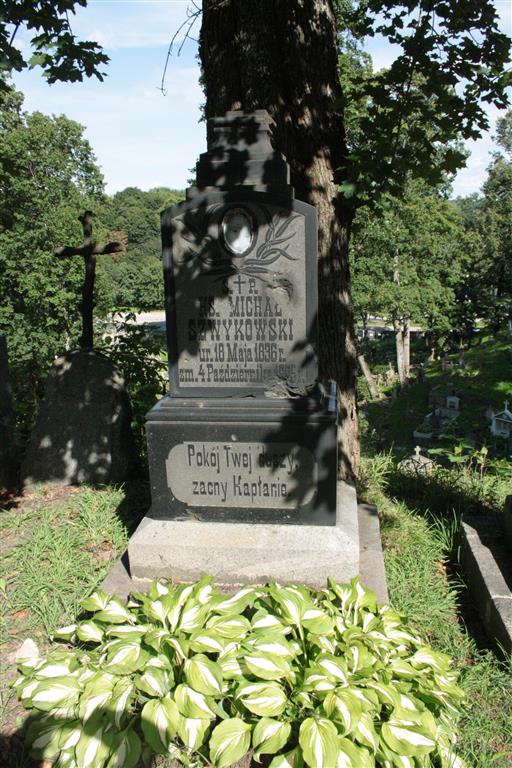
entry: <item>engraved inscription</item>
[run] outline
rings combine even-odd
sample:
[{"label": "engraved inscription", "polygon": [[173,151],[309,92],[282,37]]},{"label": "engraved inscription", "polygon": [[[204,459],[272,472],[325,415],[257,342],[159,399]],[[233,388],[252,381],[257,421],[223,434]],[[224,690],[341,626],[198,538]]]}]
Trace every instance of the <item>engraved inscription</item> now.
[{"label": "engraved inscription", "polygon": [[175,498],[191,506],[230,507],[249,508],[253,507],[295,509],[310,502],[315,492],[317,473],[314,457],[308,449],[288,443],[208,442],[183,442],[172,448],[166,461],[166,468],[168,485]]},{"label": "engraved inscription", "polygon": [[215,207],[203,250],[191,250],[186,222],[176,220],[175,273],[178,355],[178,379],[181,387],[201,387],[266,386],[280,380],[285,381],[292,387],[305,387],[304,363],[311,352],[306,340],[306,298],[304,217],[277,211],[270,215],[267,209],[257,210],[253,205],[255,220],[259,220],[258,242],[253,255],[226,258],[215,240],[215,221],[221,213]]}]

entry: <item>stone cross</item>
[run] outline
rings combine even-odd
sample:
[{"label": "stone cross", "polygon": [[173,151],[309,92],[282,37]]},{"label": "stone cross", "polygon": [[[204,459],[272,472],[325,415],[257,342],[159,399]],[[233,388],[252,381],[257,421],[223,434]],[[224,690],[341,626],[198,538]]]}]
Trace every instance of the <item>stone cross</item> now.
[{"label": "stone cross", "polygon": [[415,448],[415,454],[416,460],[419,460],[421,455],[421,448],[418,444]]},{"label": "stone cross", "polygon": [[80,246],[63,246],[54,251],[55,256],[62,258],[79,255],[84,256],[85,274],[82,289],[82,301],[80,307],[82,318],[82,336],[80,342],[80,348],[85,349],[93,348],[93,313],[94,301],[93,297],[95,280],[96,256],[104,254],[117,253],[124,250],[123,244],[119,242],[110,242],[103,246],[96,245],[92,237],[92,219],[94,214],[90,211],[86,211],[83,215],[78,217],[82,224],[84,239]]}]

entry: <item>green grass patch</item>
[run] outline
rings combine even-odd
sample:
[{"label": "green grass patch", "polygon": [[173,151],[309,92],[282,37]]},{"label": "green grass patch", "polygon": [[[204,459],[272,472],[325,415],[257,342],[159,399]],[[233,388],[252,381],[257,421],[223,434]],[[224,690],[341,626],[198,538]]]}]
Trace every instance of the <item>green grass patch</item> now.
[{"label": "green grass patch", "polygon": [[[407,499],[402,486],[399,500],[389,492],[390,478],[397,479],[394,458],[389,454],[380,454],[364,462],[361,492],[378,506],[380,515],[390,600],[394,607],[408,616],[410,623],[428,639],[435,649],[449,654],[460,673],[460,684],[466,694],[466,701],[460,725],[458,751],[470,768],[509,768],[512,763],[512,665],[500,661],[490,650],[481,650],[467,629],[461,614],[461,602],[464,586],[456,571],[457,542],[460,517],[450,513],[440,518],[424,505],[421,513]],[[457,472],[453,472],[452,483],[456,488]],[[438,511],[442,504],[442,495],[437,502]],[[397,482],[394,487],[396,494],[400,490]]]}]

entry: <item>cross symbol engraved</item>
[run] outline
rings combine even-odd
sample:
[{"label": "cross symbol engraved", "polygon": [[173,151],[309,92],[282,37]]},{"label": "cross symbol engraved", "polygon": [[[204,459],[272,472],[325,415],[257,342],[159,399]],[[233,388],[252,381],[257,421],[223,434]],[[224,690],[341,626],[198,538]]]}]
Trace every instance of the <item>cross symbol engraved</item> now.
[{"label": "cross symbol engraved", "polygon": [[239,273],[237,277],[233,282],[238,288],[238,293],[241,294],[242,292],[242,286],[246,284],[247,281],[242,279],[241,275]]},{"label": "cross symbol engraved", "polygon": [[123,252],[125,247],[119,242],[110,242],[103,246],[97,245],[92,238],[92,222],[93,214],[90,210],[77,218],[82,223],[84,239],[80,246],[64,246],[54,250],[54,255],[60,258],[78,255],[84,256],[85,274],[82,289],[82,301],[80,307],[82,318],[82,336],[80,342],[80,348],[85,349],[93,347],[93,314],[94,302],[93,298],[96,263],[96,255]]}]

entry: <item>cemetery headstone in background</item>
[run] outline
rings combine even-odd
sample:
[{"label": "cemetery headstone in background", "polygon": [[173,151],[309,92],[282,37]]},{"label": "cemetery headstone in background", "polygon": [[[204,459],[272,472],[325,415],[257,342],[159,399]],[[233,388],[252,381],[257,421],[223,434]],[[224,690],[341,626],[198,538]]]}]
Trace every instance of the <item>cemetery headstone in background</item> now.
[{"label": "cemetery headstone in background", "polygon": [[337,481],[336,397],[327,396],[319,382],[316,353],[317,281],[317,225],[315,208],[294,198],[285,159],[273,150],[270,141],[270,118],[264,110],[249,114],[234,112],[213,120],[214,143],[197,164],[197,187],[188,190],[187,201],[163,211],[162,227],[171,396],[163,398],[147,416],[147,438],[153,508],[129,543],[130,573],[135,580],[163,576],[188,581],[210,571],[219,583],[263,582],[271,578],[324,585],[327,574],[344,581],[358,572],[357,506],[354,489]]},{"label": "cemetery headstone in background", "polygon": [[15,417],[13,408],[9,374],[8,355],[5,337],[0,334],[0,489],[9,489],[15,486],[18,478],[18,455],[15,428]]},{"label": "cemetery headstone in background", "polygon": [[115,241],[99,247],[92,238],[92,213],[88,210],[80,219],[83,226],[84,238],[82,245],[59,248],[54,254],[60,258],[79,255],[84,258],[85,274],[82,292],[81,310],[83,325],[80,350],[68,353],[56,359],[50,371],[44,397],[34,426],[22,472],[25,483],[60,481],[68,484],[122,482],[130,477],[136,465],[136,453],[131,427],[131,409],[122,372],[107,356],[93,350],[93,301],[96,255],[122,251],[124,247]]}]

